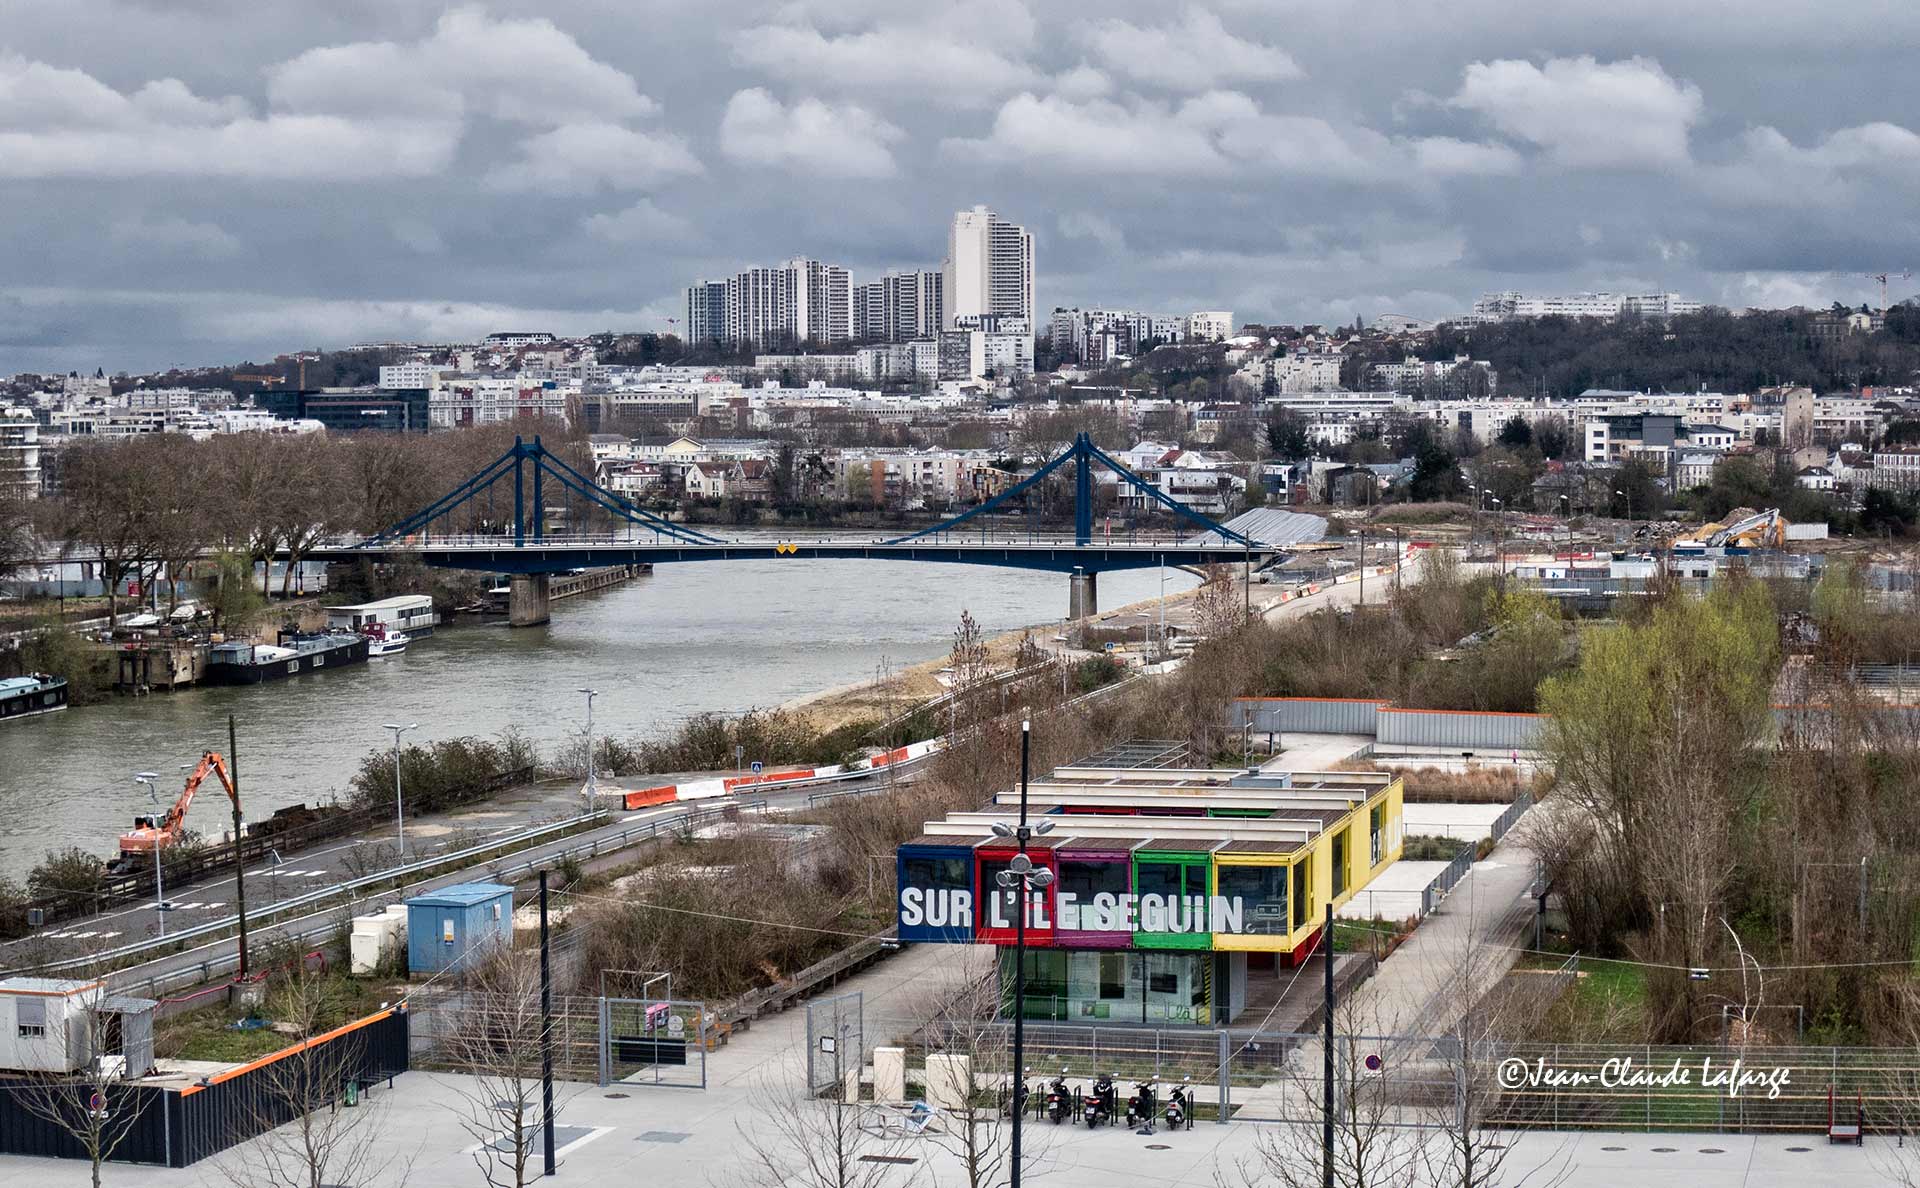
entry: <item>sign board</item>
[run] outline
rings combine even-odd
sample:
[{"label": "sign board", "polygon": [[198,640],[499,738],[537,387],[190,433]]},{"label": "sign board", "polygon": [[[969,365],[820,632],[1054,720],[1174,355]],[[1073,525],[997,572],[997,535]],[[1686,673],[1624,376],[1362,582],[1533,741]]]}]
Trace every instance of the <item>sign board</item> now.
[{"label": "sign board", "polygon": [[819,1040],[819,1048],[821,1052],[831,1054],[835,1052],[837,1046],[836,1037],[829,1035],[822,1035]]},{"label": "sign board", "polygon": [[646,1006],[645,1025],[650,1030],[659,1028],[670,1015],[669,1005],[665,1003],[653,1003]]},{"label": "sign board", "polygon": [[753,774],[760,774],[763,769],[763,762],[756,760],[750,765],[750,769]]}]

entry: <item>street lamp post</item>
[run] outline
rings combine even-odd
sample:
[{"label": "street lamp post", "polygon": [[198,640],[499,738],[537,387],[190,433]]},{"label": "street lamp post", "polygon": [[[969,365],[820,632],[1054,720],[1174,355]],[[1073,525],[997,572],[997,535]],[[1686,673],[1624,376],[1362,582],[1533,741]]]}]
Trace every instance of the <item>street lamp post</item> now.
[{"label": "street lamp post", "polygon": [[[156,888],[156,915],[160,937],[166,936],[166,922],[165,918],[166,904],[164,894],[162,850],[159,834],[156,828],[151,853],[154,861]],[[144,786],[152,803],[158,808],[159,803],[154,784],[158,774],[153,772],[139,772],[133,777],[136,784]]]},{"label": "street lamp post", "polygon": [[1022,1177],[1022,1120],[1024,1103],[1020,1091],[1025,1083],[1024,1046],[1024,960],[1026,945],[1026,919],[1031,891],[1049,886],[1055,876],[1047,867],[1035,868],[1025,851],[1032,837],[1052,832],[1053,822],[1043,820],[1036,826],[1029,826],[1027,816],[1030,751],[1030,720],[1023,717],[1021,728],[1021,765],[1019,819],[1014,827],[996,821],[991,828],[998,837],[1016,839],[1019,850],[1009,862],[1009,868],[996,876],[998,884],[1015,896],[1016,948],[1013,1007],[1014,1021],[1012,1070],[1015,1080],[1012,1115],[1011,1166],[1010,1188],[1020,1188]]},{"label": "street lamp post", "polygon": [[576,690],[587,697],[586,736],[587,764],[587,775],[584,793],[585,811],[591,813],[597,796],[597,787],[594,745],[593,722],[593,701],[598,691],[587,687]]},{"label": "street lamp post", "polygon": [[396,834],[398,850],[396,857],[396,863],[404,863],[404,826],[403,797],[401,771],[401,737],[406,732],[418,728],[418,723],[404,725],[389,723],[382,726],[394,732],[393,755],[396,801]]},{"label": "street lamp post", "polygon": [[1633,519],[1630,494],[1622,489],[1614,489],[1614,494],[1622,497],[1625,501],[1628,522],[1626,543],[1630,549],[1632,544],[1633,528]]}]

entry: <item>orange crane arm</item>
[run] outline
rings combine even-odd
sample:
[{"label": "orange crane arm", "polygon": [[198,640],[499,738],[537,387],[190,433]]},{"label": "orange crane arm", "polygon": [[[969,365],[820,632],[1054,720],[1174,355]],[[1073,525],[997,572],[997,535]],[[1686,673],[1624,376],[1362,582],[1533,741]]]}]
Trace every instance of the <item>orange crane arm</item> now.
[{"label": "orange crane arm", "polygon": [[163,817],[153,825],[142,825],[121,838],[121,850],[123,854],[154,852],[177,841],[183,829],[186,814],[201,784],[209,773],[215,774],[230,798],[237,802],[237,794],[232,783],[224,758],[218,752],[206,751],[186,782],[183,791]]}]

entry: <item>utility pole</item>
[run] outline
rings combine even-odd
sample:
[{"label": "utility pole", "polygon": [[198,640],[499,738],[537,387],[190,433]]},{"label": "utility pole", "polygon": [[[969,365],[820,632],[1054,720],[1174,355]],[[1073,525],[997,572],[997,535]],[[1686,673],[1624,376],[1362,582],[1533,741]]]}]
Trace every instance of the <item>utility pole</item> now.
[{"label": "utility pole", "polygon": [[229,729],[228,771],[232,804],[234,869],[236,910],[238,921],[238,962],[236,980],[244,983],[249,973],[249,953],[241,837],[243,823],[240,793],[240,776],[237,759],[237,729],[234,715],[229,714]]},{"label": "utility pole", "polygon": [[1331,901],[1326,906],[1323,930],[1322,954],[1324,963],[1323,1108],[1323,1188],[1334,1188],[1334,1146],[1335,1142],[1334,1119],[1335,1068],[1334,1053],[1334,1009],[1335,1005],[1333,937],[1334,921],[1333,907]]},{"label": "utility pole", "polygon": [[553,1072],[551,986],[548,899],[548,872],[543,868],[538,875],[539,897],[540,947],[542,1102],[544,1175],[551,1176],[556,1174],[553,1108]]},{"label": "utility pole", "polygon": [[594,746],[593,719],[593,701],[598,691],[587,687],[576,690],[586,695],[587,699],[586,727],[587,773],[584,795],[585,812],[591,813],[597,797],[597,787]]}]

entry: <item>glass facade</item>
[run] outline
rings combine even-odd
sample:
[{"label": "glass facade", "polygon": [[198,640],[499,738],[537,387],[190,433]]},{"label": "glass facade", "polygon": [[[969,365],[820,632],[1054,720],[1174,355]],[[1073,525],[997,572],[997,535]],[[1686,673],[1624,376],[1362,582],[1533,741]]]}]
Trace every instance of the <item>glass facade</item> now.
[{"label": "glass facade", "polygon": [[[1213,954],[1205,952],[1167,952],[1051,950],[1027,950],[1026,959],[1025,1016],[1030,1019],[1071,1022],[1168,1023],[1207,1025],[1213,1021]],[[999,953],[1003,995],[1010,1004],[1013,990],[1014,951],[1003,947]]]}]

